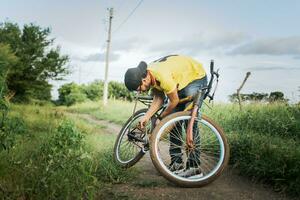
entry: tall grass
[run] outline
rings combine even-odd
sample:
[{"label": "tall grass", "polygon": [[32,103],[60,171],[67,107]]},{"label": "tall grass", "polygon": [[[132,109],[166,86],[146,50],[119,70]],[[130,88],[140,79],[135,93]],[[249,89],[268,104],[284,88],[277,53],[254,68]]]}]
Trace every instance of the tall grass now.
[{"label": "tall grass", "polygon": [[44,107],[38,106],[13,105],[10,115],[22,117],[26,126],[26,134],[21,135],[17,138],[15,147],[9,151],[0,152],[0,196],[5,199],[93,199],[96,193],[99,193],[102,184],[109,182],[123,182],[128,180],[134,176],[134,170],[126,170],[122,169],[113,162],[112,155],[113,151],[112,149],[114,136],[109,136],[101,133],[101,127],[89,123],[85,123],[78,119],[71,120],[59,109],[49,106]]},{"label": "tall grass", "polygon": [[300,196],[300,106],[295,105],[291,106],[284,104],[247,104],[241,112],[237,105],[220,104],[215,106],[213,110],[205,109],[205,112],[213,119],[222,126],[230,142],[231,150],[231,163],[239,169],[242,175],[246,175],[251,177],[273,185],[275,190],[288,192],[293,195]]},{"label": "tall grass", "polygon": [[206,113],[214,119],[224,128],[226,132],[231,132],[235,131],[241,134],[245,131],[250,130],[253,132],[255,132],[266,135],[277,135],[286,138],[291,138],[300,139],[300,107],[295,105],[291,106],[284,104],[277,103],[279,104],[252,104],[246,105],[242,111],[240,111],[238,106],[233,104],[220,104],[215,106],[213,110],[210,110],[206,108],[204,112]]},{"label": "tall grass", "polygon": [[[63,107],[61,108],[70,112],[85,113],[89,114],[97,118],[98,119],[107,120],[118,124],[123,125],[127,120],[133,113],[134,106],[134,102],[131,102],[119,100],[111,100],[107,102],[109,103],[108,104],[105,108],[102,101],[94,102],[87,102],[79,104],[69,107]],[[137,109],[145,108],[145,105],[138,103],[137,105]]]},{"label": "tall grass", "polygon": [[[238,105],[232,104],[219,104],[214,106],[212,110],[205,106],[203,112],[223,127],[228,138],[231,148],[231,164],[240,170],[241,174],[245,175],[272,185],[276,191],[284,191],[296,196],[300,194],[300,144],[300,107],[274,103],[275,104],[251,104],[245,105],[243,111],[240,111]],[[95,103],[81,104],[68,108],[74,112],[89,113],[101,119],[104,119],[119,123],[124,123],[131,114],[133,108],[133,104],[120,101],[110,102],[108,107],[104,109],[99,102]]]}]

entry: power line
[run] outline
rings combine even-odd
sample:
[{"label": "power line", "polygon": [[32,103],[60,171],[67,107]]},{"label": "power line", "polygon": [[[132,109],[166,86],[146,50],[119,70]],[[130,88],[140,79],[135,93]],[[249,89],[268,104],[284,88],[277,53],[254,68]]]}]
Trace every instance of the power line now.
[{"label": "power line", "polygon": [[144,0],[140,0],[138,4],[136,6],[131,12],[125,19],[113,32],[114,33],[120,29],[128,20],[134,13]]}]

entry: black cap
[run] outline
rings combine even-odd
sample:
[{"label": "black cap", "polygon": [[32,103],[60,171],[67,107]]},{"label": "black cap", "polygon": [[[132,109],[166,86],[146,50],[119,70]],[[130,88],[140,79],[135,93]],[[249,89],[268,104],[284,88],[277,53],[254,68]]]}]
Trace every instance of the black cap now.
[{"label": "black cap", "polygon": [[134,68],[130,68],[126,71],[124,79],[125,85],[126,86],[128,90],[132,91],[137,90],[137,88],[141,85],[142,81],[142,79],[146,77],[147,73],[147,66],[146,62],[142,61],[141,61],[138,66]]}]

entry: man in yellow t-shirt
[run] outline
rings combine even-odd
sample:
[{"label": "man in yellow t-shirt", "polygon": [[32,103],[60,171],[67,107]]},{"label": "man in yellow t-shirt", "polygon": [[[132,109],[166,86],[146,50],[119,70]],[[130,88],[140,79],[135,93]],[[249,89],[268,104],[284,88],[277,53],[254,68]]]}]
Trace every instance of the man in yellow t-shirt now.
[{"label": "man in yellow t-shirt", "polygon": [[[143,61],[135,68],[131,68],[126,71],[124,81],[127,88],[131,91],[140,91],[144,92],[150,90],[148,89],[153,88],[153,101],[147,113],[141,118],[140,123],[142,129],[145,125],[155,113],[162,105],[166,94],[170,101],[167,107],[156,122],[157,125],[161,119],[173,112],[183,111],[186,105],[178,105],[179,99],[196,94],[198,90],[207,85],[207,79],[205,71],[202,64],[187,56],[177,55],[169,55],[153,62],[148,65]],[[183,168],[180,154],[182,153],[180,148],[174,148],[174,146],[181,146],[182,142],[176,139],[178,136],[170,134],[170,143],[171,141],[170,150],[171,160],[170,169],[173,171],[178,170]],[[195,161],[188,162],[188,166],[185,168],[194,168],[200,164],[200,159]],[[200,149],[197,153],[196,157],[200,156]]]}]

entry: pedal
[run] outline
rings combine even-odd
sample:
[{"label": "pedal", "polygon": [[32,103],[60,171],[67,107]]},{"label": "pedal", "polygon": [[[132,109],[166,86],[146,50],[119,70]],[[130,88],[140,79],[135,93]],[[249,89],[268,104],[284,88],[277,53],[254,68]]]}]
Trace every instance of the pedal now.
[{"label": "pedal", "polygon": [[150,147],[149,149],[149,143],[147,143],[144,145],[144,149],[143,147],[142,150],[145,154],[148,150],[149,152]]}]

